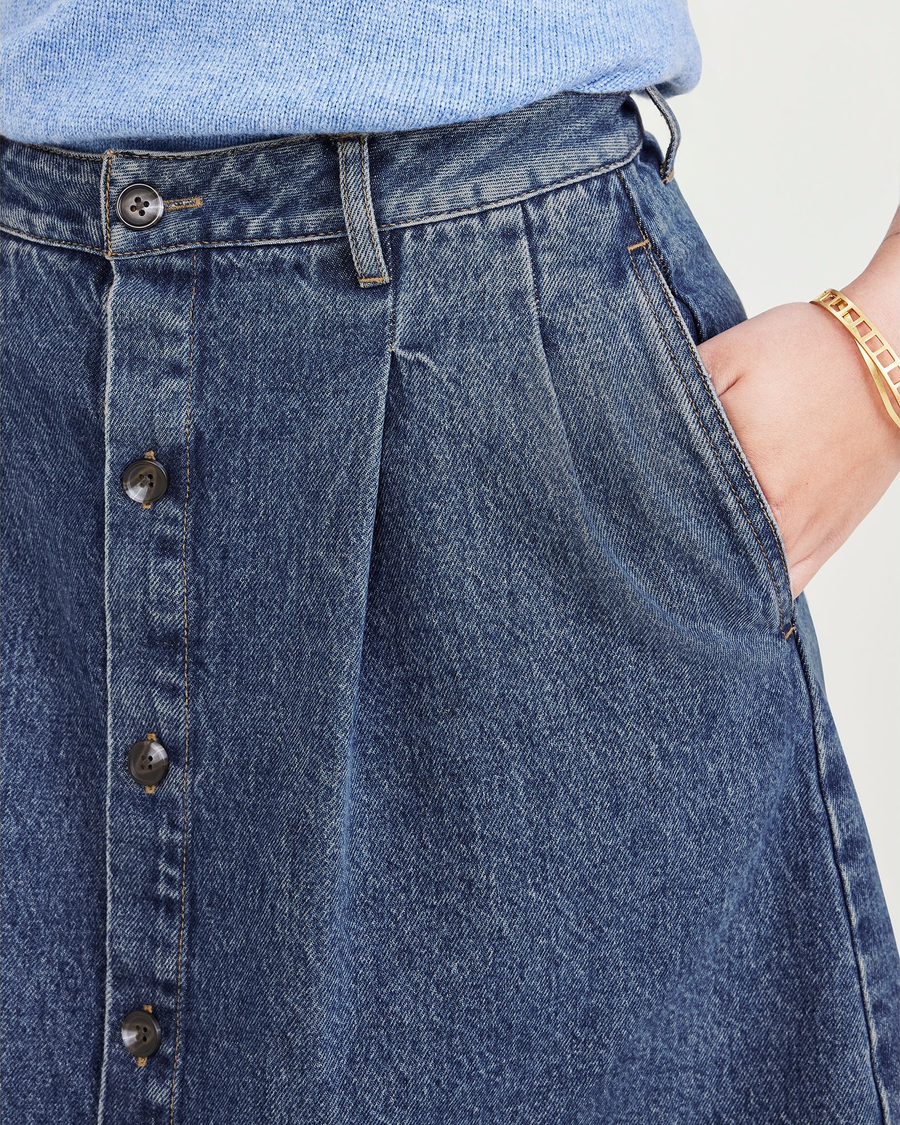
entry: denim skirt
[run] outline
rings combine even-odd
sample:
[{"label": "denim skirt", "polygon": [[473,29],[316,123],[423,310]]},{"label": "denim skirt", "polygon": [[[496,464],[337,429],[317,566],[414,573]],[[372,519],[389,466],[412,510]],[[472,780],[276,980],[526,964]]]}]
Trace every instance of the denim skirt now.
[{"label": "denim skirt", "polygon": [[3,144],[3,1057],[7,1125],[469,1125],[880,1125],[897,1120],[897,953],[870,845],[829,706],[806,597],[793,597],[780,529],[695,346],[747,317],[672,175],[678,123],[664,152],[631,96],[564,93],[498,116],[424,131],[277,137],[210,150],[77,152],[10,141]]}]

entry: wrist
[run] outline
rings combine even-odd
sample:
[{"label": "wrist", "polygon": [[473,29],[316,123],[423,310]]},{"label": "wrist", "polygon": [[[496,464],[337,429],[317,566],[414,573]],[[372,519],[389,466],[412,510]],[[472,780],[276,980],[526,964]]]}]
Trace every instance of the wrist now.
[{"label": "wrist", "polygon": [[[828,309],[822,309],[825,315],[821,320],[824,326],[819,329],[823,332],[831,332],[828,346],[837,370],[843,373],[845,386],[841,393],[845,409],[857,417],[859,424],[867,430],[874,445],[883,446],[892,462],[896,461],[898,427],[888,410],[866,360],[852,333]],[[874,310],[877,296],[884,291],[874,286],[854,283],[841,289],[841,293],[855,305],[865,318],[865,323],[877,330],[880,338],[894,346],[883,320],[879,320]]]},{"label": "wrist", "polygon": [[887,343],[900,353],[900,292],[898,288],[897,261],[895,255],[877,255],[861,274],[841,290],[866,316],[873,318],[873,326],[883,333]]}]

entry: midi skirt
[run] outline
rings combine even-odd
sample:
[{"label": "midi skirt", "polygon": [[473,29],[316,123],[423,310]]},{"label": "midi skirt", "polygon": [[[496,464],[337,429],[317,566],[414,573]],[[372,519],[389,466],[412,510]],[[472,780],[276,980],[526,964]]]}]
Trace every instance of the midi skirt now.
[{"label": "midi skirt", "polygon": [[10,1125],[751,1125],[883,1125],[898,1118],[897,953],[871,849],[827,699],[813,623],[803,593],[794,599],[780,529],[695,346],[747,316],[673,177],[677,129],[664,153],[631,94],[560,94],[494,117],[410,132],[272,137],[205,150],[79,152],[7,140],[3,147],[3,558],[2,984],[5,1121]]}]

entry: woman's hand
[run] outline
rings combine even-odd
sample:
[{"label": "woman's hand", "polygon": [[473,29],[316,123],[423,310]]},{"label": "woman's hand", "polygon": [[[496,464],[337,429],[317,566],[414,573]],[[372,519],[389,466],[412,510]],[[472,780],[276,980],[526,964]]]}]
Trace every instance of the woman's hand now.
[{"label": "woman's hand", "polygon": [[[785,544],[794,597],[800,593],[826,560],[838,549],[880,499],[900,469],[900,431],[887,412],[874,381],[850,333],[823,308],[804,302],[778,306],[739,324],[702,343],[698,348],[734,429],[771,506]],[[843,289],[889,335],[890,324],[879,318],[878,303],[889,320],[882,289],[871,289],[858,283]]]}]

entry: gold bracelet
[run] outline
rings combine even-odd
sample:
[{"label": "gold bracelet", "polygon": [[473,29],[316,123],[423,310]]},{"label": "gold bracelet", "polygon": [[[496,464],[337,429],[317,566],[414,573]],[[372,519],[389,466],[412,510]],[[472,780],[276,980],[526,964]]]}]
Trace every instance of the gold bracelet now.
[{"label": "gold bracelet", "polygon": [[848,298],[838,290],[829,287],[811,302],[820,305],[836,317],[845,328],[851,333],[872,376],[887,410],[894,422],[900,427],[900,359],[883,334],[876,329],[869,318]]},{"label": "gold bracelet", "polygon": [[885,406],[888,412],[896,424],[900,427],[900,415],[894,405],[891,395],[885,386],[892,386],[887,379],[883,379],[881,371],[869,354],[864,348],[860,347],[861,355],[866,362],[872,375]]}]

